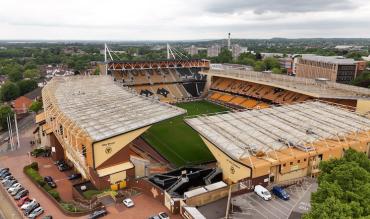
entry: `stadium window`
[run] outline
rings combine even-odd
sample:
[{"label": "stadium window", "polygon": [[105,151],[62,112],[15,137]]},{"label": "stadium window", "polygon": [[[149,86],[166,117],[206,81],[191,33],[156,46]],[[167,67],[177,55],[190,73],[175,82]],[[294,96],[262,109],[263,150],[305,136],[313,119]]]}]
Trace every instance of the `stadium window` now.
[{"label": "stadium window", "polygon": [[293,165],[293,162],[290,162],[290,165]]},{"label": "stadium window", "polygon": [[85,158],[86,156],[86,146],[84,145],[82,145],[82,154]]},{"label": "stadium window", "polygon": [[296,161],[299,163],[300,163],[300,160]]},{"label": "stadium window", "polygon": [[304,161],[307,161],[306,157],[305,159],[304,157]]},{"label": "stadium window", "polygon": [[283,166],[284,168],[286,165],[286,163],[284,163]]},{"label": "stadium window", "polygon": [[64,126],[60,125],[59,130],[60,135],[64,136],[63,135],[63,127]]}]

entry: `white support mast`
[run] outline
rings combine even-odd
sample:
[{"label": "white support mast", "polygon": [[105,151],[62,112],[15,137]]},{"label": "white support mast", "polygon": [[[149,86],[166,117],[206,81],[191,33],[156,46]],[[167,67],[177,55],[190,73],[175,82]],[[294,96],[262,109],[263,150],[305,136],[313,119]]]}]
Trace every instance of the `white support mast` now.
[{"label": "white support mast", "polygon": [[17,122],[17,120],[16,113],[14,113],[15,128],[16,129],[17,141],[17,147],[19,150],[20,146],[19,133]]}]

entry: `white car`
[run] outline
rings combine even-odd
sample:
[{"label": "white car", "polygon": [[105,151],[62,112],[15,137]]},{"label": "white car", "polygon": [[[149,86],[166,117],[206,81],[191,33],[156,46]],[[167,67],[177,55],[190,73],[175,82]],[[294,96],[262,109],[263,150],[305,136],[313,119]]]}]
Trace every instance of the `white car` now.
[{"label": "white car", "polygon": [[8,192],[11,193],[12,192],[17,188],[21,187],[23,186],[19,183],[17,183],[13,184],[9,189],[8,187]]},{"label": "white car", "polygon": [[127,198],[123,200],[123,204],[127,207],[129,208],[134,206],[134,202],[131,200],[133,199]]},{"label": "white car", "polygon": [[14,190],[13,190],[9,193],[13,196],[14,196],[19,192],[22,190],[23,190],[25,189],[21,186],[19,187],[14,188]]},{"label": "white car", "polygon": [[256,185],[254,189],[254,192],[259,196],[265,200],[267,200],[265,201],[271,200],[272,197],[270,193],[267,189],[260,185]]},{"label": "white car", "polygon": [[32,204],[36,203],[36,199],[33,199],[33,200],[22,205],[21,208],[23,211],[25,209]]},{"label": "white car", "polygon": [[40,215],[44,212],[44,209],[41,207],[39,207],[37,208],[31,212],[28,216],[28,218],[33,219]]},{"label": "white car", "polygon": [[170,218],[167,213],[163,212],[161,212],[157,215],[161,218],[159,219],[170,219]]}]

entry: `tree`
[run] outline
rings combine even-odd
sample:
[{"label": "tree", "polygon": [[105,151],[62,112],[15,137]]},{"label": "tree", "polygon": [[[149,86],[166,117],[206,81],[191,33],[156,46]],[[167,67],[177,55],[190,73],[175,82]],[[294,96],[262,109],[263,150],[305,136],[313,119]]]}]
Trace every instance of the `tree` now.
[{"label": "tree", "polygon": [[255,63],[254,70],[257,71],[265,71],[266,69],[266,68],[263,61],[258,61]]},{"label": "tree", "polygon": [[370,161],[364,153],[358,152],[350,149],[345,152],[344,158],[327,161],[322,161],[320,164],[321,173],[318,179],[319,186],[318,191],[312,194],[311,202],[312,208],[310,212],[304,216],[305,219],[318,218],[355,218],[366,217],[370,215]]},{"label": "tree", "polygon": [[36,81],[34,80],[22,80],[17,82],[17,86],[19,87],[20,95],[23,95],[37,88],[38,86]]},{"label": "tree", "polygon": [[274,67],[273,69],[272,67],[272,72],[275,74],[281,74],[282,72],[283,71],[279,68]]},{"label": "tree", "polygon": [[7,82],[1,87],[0,92],[0,96],[1,100],[5,101],[9,101],[14,99],[20,96],[20,91],[18,87],[15,83],[9,82]]},{"label": "tree", "polygon": [[22,78],[23,77],[21,72],[15,71],[8,74],[8,76],[9,80],[13,82],[16,82],[21,80]]},{"label": "tree", "polygon": [[36,113],[40,111],[42,108],[42,102],[38,101],[33,101],[29,108],[29,110],[30,110]]},{"label": "tree", "polygon": [[7,126],[7,119],[8,115],[13,116],[13,113],[11,107],[6,105],[1,105],[0,108],[0,124],[3,129],[3,130],[7,130],[8,129]]},{"label": "tree", "polygon": [[232,53],[228,50],[226,49],[222,49],[222,50],[217,58],[217,61],[220,63],[231,63],[233,59],[232,57]]},{"label": "tree", "polygon": [[40,78],[40,73],[38,69],[27,69],[24,73],[24,78],[35,79]]}]

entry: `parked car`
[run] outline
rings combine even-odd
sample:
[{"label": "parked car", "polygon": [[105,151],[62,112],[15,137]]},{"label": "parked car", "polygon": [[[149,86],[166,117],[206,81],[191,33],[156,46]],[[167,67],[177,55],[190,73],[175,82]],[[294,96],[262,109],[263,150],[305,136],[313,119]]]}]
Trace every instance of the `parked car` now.
[{"label": "parked car", "polygon": [[17,196],[16,195],[23,190],[26,190],[21,186],[19,187],[18,187],[13,190],[11,190],[13,191],[9,193],[13,196]]},{"label": "parked car", "polygon": [[50,215],[46,215],[48,216],[45,216],[41,219],[52,219],[54,218]]},{"label": "parked car", "polygon": [[18,200],[24,197],[25,195],[26,197],[29,193],[29,191],[27,190],[23,190],[19,192],[17,192],[19,193],[14,196],[15,201],[16,200]]},{"label": "parked car", "polygon": [[159,219],[161,218],[157,215],[155,215],[148,218],[149,219]]},{"label": "parked car", "polygon": [[14,180],[9,180],[4,183],[4,187],[7,189],[11,187],[13,185],[18,182],[15,178]]},{"label": "parked car", "polygon": [[133,199],[127,198],[123,200],[123,204],[127,207],[129,208],[134,206],[134,202],[131,200]]},{"label": "parked car", "polygon": [[14,180],[15,179],[12,175],[8,175],[10,176],[6,176],[3,180],[1,180],[2,185],[3,184],[8,180]]},{"label": "parked car", "polygon": [[19,207],[28,202],[31,202],[31,199],[27,196],[25,196],[23,197],[17,201],[17,206]]},{"label": "parked car", "polygon": [[20,187],[21,187],[23,186],[19,183],[17,183],[13,184],[10,188],[9,187],[7,191],[10,193],[14,191],[16,189]]},{"label": "parked car", "polygon": [[36,202],[36,203],[33,204],[27,207],[24,211],[24,215],[27,216],[31,214],[36,208],[40,207],[40,204]]},{"label": "parked car", "polygon": [[4,172],[0,175],[0,178],[1,180],[8,176],[12,175],[10,174],[12,173],[6,171]]},{"label": "parked car", "polygon": [[45,178],[44,176],[44,181],[52,188],[56,188],[57,186],[52,177],[50,176],[46,176]]},{"label": "parked car", "polygon": [[289,200],[289,198],[290,198],[288,193],[281,187],[277,186],[274,186],[272,190],[272,193],[278,197],[279,198],[285,200]]},{"label": "parked car", "polygon": [[98,210],[93,212],[93,213],[89,215],[88,219],[96,219],[104,216],[107,215],[108,212],[104,209],[100,210]]},{"label": "parked car", "polygon": [[41,207],[39,207],[35,209],[28,215],[28,218],[33,219],[40,215],[44,212],[44,209]]},{"label": "parked car", "polygon": [[63,163],[65,163],[64,160],[58,160],[53,163],[58,166],[62,164]]},{"label": "parked car", "polygon": [[161,218],[159,219],[170,219],[170,217],[164,212],[161,212],[157,215]]},{"label": "parked car", "polygon": [[70,180],[73,180],[78,179],[82,177],[82,175],[78,173],[76,173],[71,175],[67,178]]},{"label": "parked car", "polygon": [[271,200],[271,198],[272,198],[270,193],[267,189],[260,185],[256,185],[254,189],[254,192],[259,196],[265,200],[268,201],[266,200]]},{"label": "parked car", "polygon": [[0,175],[5,172],[9,172],[9,168],[1,168],[0,171]]},{"label": "parked car", "polygon": [[30,205],[34,203],[37,203],[36,199],[31,200],[30,202],[24,203],[21,207],[22,210],[24,210]]},{"label": "parked car", "polygon": [[63,172],[64,171],[70,170],[72,168],[65,163],[63,163],[59,165],[58,166],[59,171]]}]

